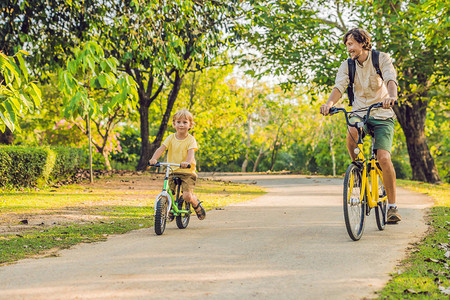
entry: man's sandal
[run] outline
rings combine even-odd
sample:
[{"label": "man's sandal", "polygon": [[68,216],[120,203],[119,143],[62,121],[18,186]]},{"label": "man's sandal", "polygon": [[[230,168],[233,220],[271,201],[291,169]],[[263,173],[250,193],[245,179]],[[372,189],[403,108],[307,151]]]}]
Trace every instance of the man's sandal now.
[{"label": "man's sandal", "polygon": [[[198,218],[198,219],[202,220],[205,219],[206,215],[206,213],[202,205],[200,204],[203,202],[199,201],[198,202],[198,203],[196,207],[192,206]],[[200,211],[197,211],[197,210],[200,206]]]}]

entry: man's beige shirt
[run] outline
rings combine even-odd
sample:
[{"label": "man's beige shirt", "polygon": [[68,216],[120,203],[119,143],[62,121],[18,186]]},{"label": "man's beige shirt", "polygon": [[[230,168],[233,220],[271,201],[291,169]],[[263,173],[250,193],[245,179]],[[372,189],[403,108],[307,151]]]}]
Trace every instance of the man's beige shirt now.
[{"label": "man's beige shirt", "polygon": [[[398,87],[398,84],[396,78],[396,72],[389,54],[381,52],[379,58],[380,67],[384,81],[381,78],[377,73],[372,63],[372,54],[370,50],[367,60],[361,64],[356,60],[356,70],[354,84],[354,100],[352,108],[352,111],[367,108],[372,104],[380,102],[384,99],[389,96],[387,88],[388,81],[394,81]],[[347,60],[341,64],[336,77],[335,86],[343,96],[349,83],[348,66]],[[395,118],[395,114],[392,108],[388,109],[379,108],[371,110],[371,115],[377,119]],[[356,112],[357,115],[364,116],[366,112]]]}]

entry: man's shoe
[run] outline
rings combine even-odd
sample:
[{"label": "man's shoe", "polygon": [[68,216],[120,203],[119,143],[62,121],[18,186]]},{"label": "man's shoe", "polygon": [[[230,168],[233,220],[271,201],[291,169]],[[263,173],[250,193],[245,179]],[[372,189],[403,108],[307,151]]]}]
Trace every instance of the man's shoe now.
[{"label": "man's shoe", "polygon": [[395,207],[390,207],[387,213],[387,223],[390,224],[395,224],[402,220],[401,219],[400,215],[398,213],[398,209]]}]

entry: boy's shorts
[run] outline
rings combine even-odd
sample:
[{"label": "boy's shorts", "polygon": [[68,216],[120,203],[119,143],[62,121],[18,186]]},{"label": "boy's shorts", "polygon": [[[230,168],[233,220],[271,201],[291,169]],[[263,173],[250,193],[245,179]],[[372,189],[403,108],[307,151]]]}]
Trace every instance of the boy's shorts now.
[{"label": "boy's shorts", "polygon": [[169,183],[169,187],[172,191],[176,192],[175,188],[176,188],[175,182],[171,179],[174,177],[177,177],[181,179],[182,183],[181,182],[181,187],[182,191],[188,191],[193,192],[197,178],[198,176],[195,174],[179,173],[175,173],[170,176]]},{"label": "boy's shorts", "polygon": [[[395,122],[393,118],[389,118],[384,120],[380,119],[374,119],[373,117],[369,117],[369,121],[363,128],[365,134],[369,134],[375,137],[374,149],[382,149],[387,151],[391,153],[392,144],[394,135],[395,127]],[[363,120],[358,116],[352,116],[349,121],[352,123]]]}]

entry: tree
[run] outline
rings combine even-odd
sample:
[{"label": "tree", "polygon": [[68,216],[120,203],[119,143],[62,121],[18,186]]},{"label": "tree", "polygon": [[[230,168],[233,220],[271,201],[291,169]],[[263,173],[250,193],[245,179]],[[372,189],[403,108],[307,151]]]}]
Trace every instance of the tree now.
[{"label": "tree", "polygon": [[[80,116],[85,122],[85,132],[88,136],[89,140],[90,166],[91,182],[93,181],[92,174],[92,153],[91,146],[92,142],[91,123],[91,119],[97,117],[104,115],[108,116],[107,122],[96,122],[102,142],[96,145],[97,149],[104,156],[106,168],[110,168],[106,146],[110,137],[120,111],[124,108],[131,106],[132,100],[138,98],[136,92],[135,83],[131,77],[124,73],[117,70],[118,61],[114,57],[105,58],[104,53],[100,46],[93,42],[87,42],[82,49],[75,50],[75,59],[69,60],[65,71],[61,72],[59,80],[62,93],[66,96],[67,101],[65,107],[65,116],[75,119]],[[104,135],[100,131],[100,127],[104,129]]]},{"label": "tree", "polygon": [[450,71],[449,62],[450,58],[448,33],[450,25],[447,20],[449,12],[449,7],[447,1],[398,1],[394,3],[390,3],[383,1],[374,1],[371,6],[363,5],[360,13],[367,16],[364,23],[374,34],[375,39],[382,42],[376,45],[382,50],[392,53],[397,68],[400,88],[400,105],[394,108],[397,116],[406,138],[412,171],[413,180],[427,181],[433,183],[439,182],[440,178],[433,158],[428,147],[425,128],[427,111],[430,100],[430,93],[441,84],[448,85]]},{"label": "tree", "polygon": [[[26,57],[27,66],[31,75],[41,82],[46,82],[49,78],[58,68],[63,67],[68,57],[73,54],[72,49],[79,46],[81,42],[89,40],[89,34],[109,10],[110,5],[106,1],[86,0],[54,0],[50,1],[42,0],[8,0],[0,2],[0,51],[7,55],[11,56],[21,50],[25,50],[33,54]],[[0,132],[0,144],[2,140],[12,141],[12,134],[7,127],[5,132]]]},{"label": "tree", "polygon": [[[136,81],[138,88],[141,137],[141,156],[137,168],[142,169],[146,168],[148,160],[161,143],[169,122],[169,118],[180,90],[183,81],[187,72],[198,70],[211,66],[215,63],[215,59],[227,46],[225,35],[230,18],[234,18],[235,10],[233,4],[239,1],[200,1],[196,0],[154,1],[135,0],[128,2],[118,2],[113,6],[115,11],[121,11],[120,15],[112,16],[112,23],[101,30],[100,37],[105,43],[105,49],[115,57],[119,59],[121,67]],[[151,144],[149,140],[149,108],[157,98],[162,96],[165,88],[168,92],[158,131]]]},{"label": "tree", "polygon": [[[351,27],[363,26],[372,32],[378,49],[390,53],[395,60],[395,64],[399,74],[400,98],[402,102],[395,110],[406,137],[414,180],[433,182],[439,181],[435,165],[428,148],[424,129],[429,92],[437,85],[448,82],[449,65],[448,22],[444,21],[448,13],[448,5],[443,1],[401,1],[391,2],[380,0],[367,2],[333,1],[315,1],[289,2],[278,0],[272,0],[263,6],[257,1],[247,1],[249,8],[245,11],[252,24],[241,23],[237,29],[247,43],[260,52],[260,57],[244,57],[244,64],[254,64],[263,70],[257,76],[269,73],[287,76],[283,86],[288,88],[300,83],[315,83],[308,85],[325,91],[332,86],[337,69],[346,56],[341,37]],[[311,91],[314,100],[315,92]]]}]

